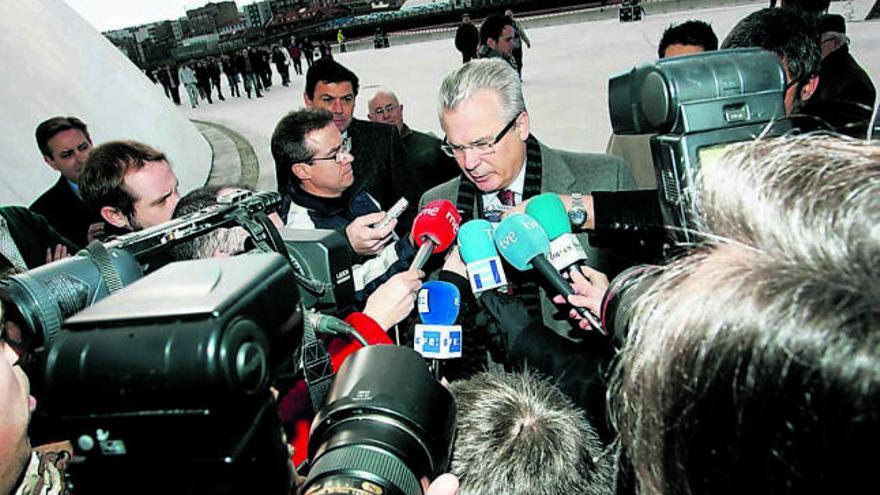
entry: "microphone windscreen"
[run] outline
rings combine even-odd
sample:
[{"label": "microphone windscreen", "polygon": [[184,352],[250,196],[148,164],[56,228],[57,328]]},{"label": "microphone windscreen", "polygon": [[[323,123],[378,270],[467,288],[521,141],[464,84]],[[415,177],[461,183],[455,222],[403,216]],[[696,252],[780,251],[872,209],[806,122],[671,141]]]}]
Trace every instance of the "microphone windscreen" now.
[{"label": "microphone windscreen", "polygon": [[422,323],[428,325],[454,325],[459,313],[460,303],[460,292],[454,284],[447,282],[434,280],[424,283],[418,293],[417,306]]},{"label": "microphone windscreen", "polygon": [[460,229],[458,235],[458,243],[462,259],[466,264],[492,257],[497,255],[493,234],[493,227],[489,221],[482,219],[474,219],[463,224]]},{"label": "microphone windscreen", "polygon": [[436,254],[445,250],[455,241],[461,221],[460,215],[454,204],[448,200],[435,200],[426,204],[414,220],[412,231],[414,242],[420,247],[428,239],[433,240],[436,245],[432,252]]},{"label": "microphone windscreen", "polygon": [[567,233],[571,233],[571,228],[569,218],[562,199],[556,194],[552,193],[543,193],[529,200],[525,209],[526,214],[532,216],[541,226],[550,240],[554,240],[561,235]]},{"label": "microphone windscreen", "polygon": [[549,239],[539,224],[531,216],[524,214],[514,214],[506,217],[495,229],[495,240],[498,250],[505,259],[518,270],[523,271],[531,268],[531,261],[538,255],[549,256],[550,250]]}]

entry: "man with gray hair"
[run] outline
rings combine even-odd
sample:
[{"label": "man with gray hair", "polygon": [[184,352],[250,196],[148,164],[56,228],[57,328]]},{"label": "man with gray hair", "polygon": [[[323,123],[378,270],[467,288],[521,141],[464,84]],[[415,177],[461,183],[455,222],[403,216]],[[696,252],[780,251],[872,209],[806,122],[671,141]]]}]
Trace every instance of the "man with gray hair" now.
[{"label": "man with gray hair", "polygon": [[[634,189],[634,181],[628,168],[621,159],[607,155],[580,153],[556,150],[541,143],[531,133],[531,124],[518,75],[506,62],[497,59],[473,60],[450,73],[442,83],[439,98],[439,118],[446,136],[442,145],[444,152],[454,158],[462,171],[461,175],[428,191],[422,196],[421,204],[438,199],[446,199],[455,203],[464,221],[481,218],[497,223],[505,212],[521,210],[525,202],[534,196],[546,192],[559,193],[568,209],[581,210],[582,195],[597,191],[613,191]],[[503,295],[506,304],[518,307],[539,320],[547,330],[589,346],[597,375],[611,357],[611,348],[607,340],[574,327],[566,316],[567,309],[553,305],[551,298],[556,292],[539,285],[533,273],[518,271],[508,265],[506,271],[510,293]],[[475,321],[471,338],[478,349],[480,344],[490,346],[495,361],[506,361],[505,351],[494,343],[488,344],[490,332],[499,325],[499,320],[488,310],[480,305],[471,316]],[[585,232],[577,235],[593,268],[613,275],[626,266],[626,262],[609,250],[592,247]],[[579,396],[599,399],[577,404],[586,407],[592,421],[604,419],[604,386],[601,380],[585,380],[587,390]],[[587,219],[573,217],[578,231]]]},{"label": "man with gray hair", "polygon": [[[602,154],[578,153],[553,149],[539,142],[531,133],[530,115],[526,107],[519,78],[514,70],[500,59],[473,60],[447,75],[441,86],[439,100],[439,118],[446,136],[441,146],[445,153],[456,160],[462,174],[424,193],[421,204],[437,199],[452,200],[462,213],[463,221],[481,217],[497,223],[501,214],[544,192],[552,192],[562,195],[567,207],[571,207],[571,194],[586,194],[592,191],[613,191],[634,189],[634,182],[628,168],[621,159]],[[616,274],[623,266],[614,254],[603,249],[593,248],[584,233],[580,239],[593,267],[603,272]],[[540,308],[547,325],[566,336],[569,329],[567,322],[554,320],[553,315],[558,311],[542,292]],[[536,287],[522,280],[510,269],[515,287],[523,283],[525,292],[535,291]]]},{"label": "man with gray hair", "polygon": [[522,373],[484,372],[462,381],[455,381],[449,386],[457,404],[457,433],[452,453],[451,470],[460,480],[459,495],[505,494],[510,495],[551,495],[562,494],[609,495],[614,492],[613,471],[614,456],[606,451],[584,414],[557,388],[548,381],[527,371]]}]

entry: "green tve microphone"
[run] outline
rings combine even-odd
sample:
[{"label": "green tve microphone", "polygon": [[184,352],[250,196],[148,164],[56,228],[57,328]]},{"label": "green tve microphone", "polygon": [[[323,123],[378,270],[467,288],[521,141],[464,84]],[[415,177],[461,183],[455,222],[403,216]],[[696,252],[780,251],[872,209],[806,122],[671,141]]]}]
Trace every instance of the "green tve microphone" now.
[{"label": "green tve microphone", "polygon": [[[530,199],[526,206],[526,213],[536,220],[543,229],[550,241],[550,253],[547,259],[557,271],[578,271],[578,266],[587,264],[587,256],[576,235],[572,233],[568,215],[562,199],[556,193],[544,193]],[[597,330],[604,331],[599,321],[588,311],[584,317]]]}]

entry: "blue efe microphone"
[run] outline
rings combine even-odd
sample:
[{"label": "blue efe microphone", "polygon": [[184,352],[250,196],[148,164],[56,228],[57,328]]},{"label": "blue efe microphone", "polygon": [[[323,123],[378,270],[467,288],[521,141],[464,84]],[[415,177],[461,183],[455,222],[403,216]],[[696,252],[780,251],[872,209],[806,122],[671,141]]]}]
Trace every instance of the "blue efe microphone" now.
[{"label": "blue efe microphone", "polygon": [[417,301],[417,308],[423,324],[430,325],[454,325],[459,313],[461,297],[457,286],[448,282],[432,280],[424,283],[419,291]]},{"label": "blue efe microphone", "polygon": [[[414,344],[414,349],[426,359],[447,359],[461,357],[462,331],[460,325],[454,325],[459,313],[461,297],[458,288],[452,283],[441,281],[428,281],[422,285],[417,298],[417,307],[422,323],[415,325]],[[435,366],[435,374],[440,369]]]},{"label": "blue efe microphone", "polygon": [[507,281],[500,258],[495,246],[492,223],[483,219],[474,219],[463,224],[460,228],[458,234],[459,253],[466,265],[469,280],[472,290],[475,294],[507,285]]},{"label": "blue efe microphone", "polygon": [[[550,242],[547,235],[535,219],[526,214],[515,214],[507,216],[495,229],[495,241],[499,251],[504,258],[518,270],[523,271],[534,268],[548,280],[555,290],[566,297],[575,294],[570,285],[560,274],[547,259],[550,253]],[[576,311],[584,318],[592,317],[587,309],[582,307],[575,307]]]}]

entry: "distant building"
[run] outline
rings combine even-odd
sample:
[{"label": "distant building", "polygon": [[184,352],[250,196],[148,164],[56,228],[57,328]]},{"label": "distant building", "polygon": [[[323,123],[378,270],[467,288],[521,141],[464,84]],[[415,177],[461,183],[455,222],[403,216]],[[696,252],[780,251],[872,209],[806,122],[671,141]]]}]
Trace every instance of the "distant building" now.
[{"label": "distant building", "polygon": [[204,6],[195,9],[187,10],[186,14],[190,22],[192,33],[195,36],[217,33],[220,29],[230,25],[240,24],[241,18],[235,1],[224,1],[216,3],[209,3]]},{"label": "distant building", "polygon": [[192,34],[189,18],[185,17],[180,17],[179,19],[171,21],[172,28],[175,41],[177,45],[181,44],[183,39],[190,37]]},{"label": "distant building", "polygon": [[261,28],[266,26],[271,21],[273,14],[271,0],[263,0],[244,6],[245,20],[246,23],[249,28]]},{"label": "distant building", "polygon": [[310,2],[303,0],[269,0],[272,12],[276,15],[282,13],[296,11],[300,9],[309,7]]}]

